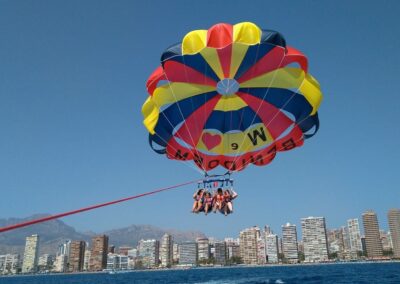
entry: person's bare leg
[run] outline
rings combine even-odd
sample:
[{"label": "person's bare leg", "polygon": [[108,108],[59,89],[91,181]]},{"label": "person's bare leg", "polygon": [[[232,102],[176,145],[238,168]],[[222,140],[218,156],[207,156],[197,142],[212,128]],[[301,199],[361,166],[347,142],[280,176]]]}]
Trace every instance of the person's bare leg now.
[{"label": "person's bare leg", "polygon": [[198,201],[196,211],[195,209],[195,213],[199,213],[200,209],[201,209],[202,205],[201,201]]},{"label": "person's bare leg", "polygon": [[227,205],[230,213],[234,212],[233,211],[233,207],[232,202],[228,202]]},{"label": "person's bare leg", "polygon": [[193,214],[194,213],[197,207],[197,201],[194,201],[192,209]]}]

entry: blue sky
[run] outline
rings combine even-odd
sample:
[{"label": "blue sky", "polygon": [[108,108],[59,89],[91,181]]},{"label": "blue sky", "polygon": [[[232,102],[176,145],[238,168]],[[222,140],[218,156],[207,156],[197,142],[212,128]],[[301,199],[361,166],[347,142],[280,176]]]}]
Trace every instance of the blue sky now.
[{"label": "blue sky", "polygon": [[237,23],[250,20],[262,27],[279,31],[284,35],[288,44],[304,52],[309,58],[310,72],[321,84],[324,96],[320,111],[321,130],[318,134],[294,151],[278,154],[273,163],[266,167],[250,167],[235,176],[236,188],[240,195],[235,204],[236,212],[231,216],[194,216],[190,213],[192,189],[188,187],[63,219],[80,230],[100,231],[135,224],[148,224],[168,228],[200,230],[215,237],[236,236],[240,230],[248,226],[269,224],[277,232],[285,222],[299,224],[301,216],[325,216],[329,228],[342,226],[348,218],[358,217],[367,209],[375,209],[382,227],[387,228],[386,212],[391,207],[400,207],[398,172],[400,130],[398,114],[400,99],[396,85],[400,60],[400,33],[398,27],[399,1],[198,1],[15,1],[1,0],[0,6],[0,218],[27,216],[36,213],[55,213],[148,191],[201,177],[197,172],[181,163],[169,160],[154,153],[148,146],[147,133],[142,124],[141,106],[147,96],[145,85],[147,77],[159,63],[159,57],[166,47],[181,40],[186,33],[195,29],[206,29],[218,22]]}]

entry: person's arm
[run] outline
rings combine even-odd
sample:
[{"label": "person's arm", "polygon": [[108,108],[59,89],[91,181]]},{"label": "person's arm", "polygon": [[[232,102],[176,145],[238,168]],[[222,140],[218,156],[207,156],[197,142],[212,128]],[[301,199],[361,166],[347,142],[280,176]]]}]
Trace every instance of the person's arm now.
[{"label": "person's arm", "polygon": [[232,192],[231,196],[232,200],[236,198],[238,195],[231,187],[231,192]]}]

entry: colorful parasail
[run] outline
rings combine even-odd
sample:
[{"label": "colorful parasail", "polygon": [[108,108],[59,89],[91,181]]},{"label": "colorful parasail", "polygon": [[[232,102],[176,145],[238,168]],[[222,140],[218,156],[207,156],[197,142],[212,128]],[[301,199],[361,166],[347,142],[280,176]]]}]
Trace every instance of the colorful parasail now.
[{"label": "colorful parasail", "polygon": [[287,151],[303,145],[305,139],[312,137],[319,129],[318,111],[322,98],[319,84],[308,72],[308,61],[304,54],[294,48],[287,46],[285,40],[281,34],[275,31],[261,29],[252,22],[244,22],[233,25],[222,23],[215,25],[208,30],[195,30],[188,33],[181,42],[165,50],[161,57],[161,65],[148,77],[147,88],[149,95],[142,108],[145,126],[149,133],[149,144],[155,152],[180,161],[192,161],[205,172],[221,166],[230,172],[242,170],[249,164],[261,166],[269,164],[275,157],[277,152]]}]

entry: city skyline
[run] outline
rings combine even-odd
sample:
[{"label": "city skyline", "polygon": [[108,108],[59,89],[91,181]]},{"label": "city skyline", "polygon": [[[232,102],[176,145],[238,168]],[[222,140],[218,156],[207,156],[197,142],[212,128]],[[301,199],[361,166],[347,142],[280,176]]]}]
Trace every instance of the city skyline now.
[{"label": "city skyline", "polygon": [[17,273],[34,273],[45,270],[60,272],[100,271],[106,269],[110,270],[145,269],[160,267],[168,268],[181,265],[228,265],[241,263],[249,265],[261,265],[281,263],[293,264],[302,262],[317,263],[333,261],[366,260],[385,260],[393,258],[399,258],[397,248],[400,241],[400,209],[389,209],[386,221],[390,223],[391,231],[387,232],[379,229],[379,222],[374,211],[368,210],[363,213],[362,223],[365,235],[360,234],[360,224],[357,218],[348,219],[345,226],[339,228],[328,228],[324,217],[301,217],[301,238],[295,225],[288,223],[281,226],[281,232],[277,233],[267,224],[261,229],[257,226],[248,227],[240,231],[236,238],[226,237],[222,241],[212,237],[198,237],[192,241],[175,243],[173,235],[165,234],[159,239],[141,239],[136,245],[115,247],[107,235],[101,235],[93,236],[90,244],[82,240],[67,240],[60,244],[55,254],[43,254],[39,256],[40,236],[36,234],[31,236],[27,236],[22,264],[20,255],[14,254],[0,255],[0,274]]}]

